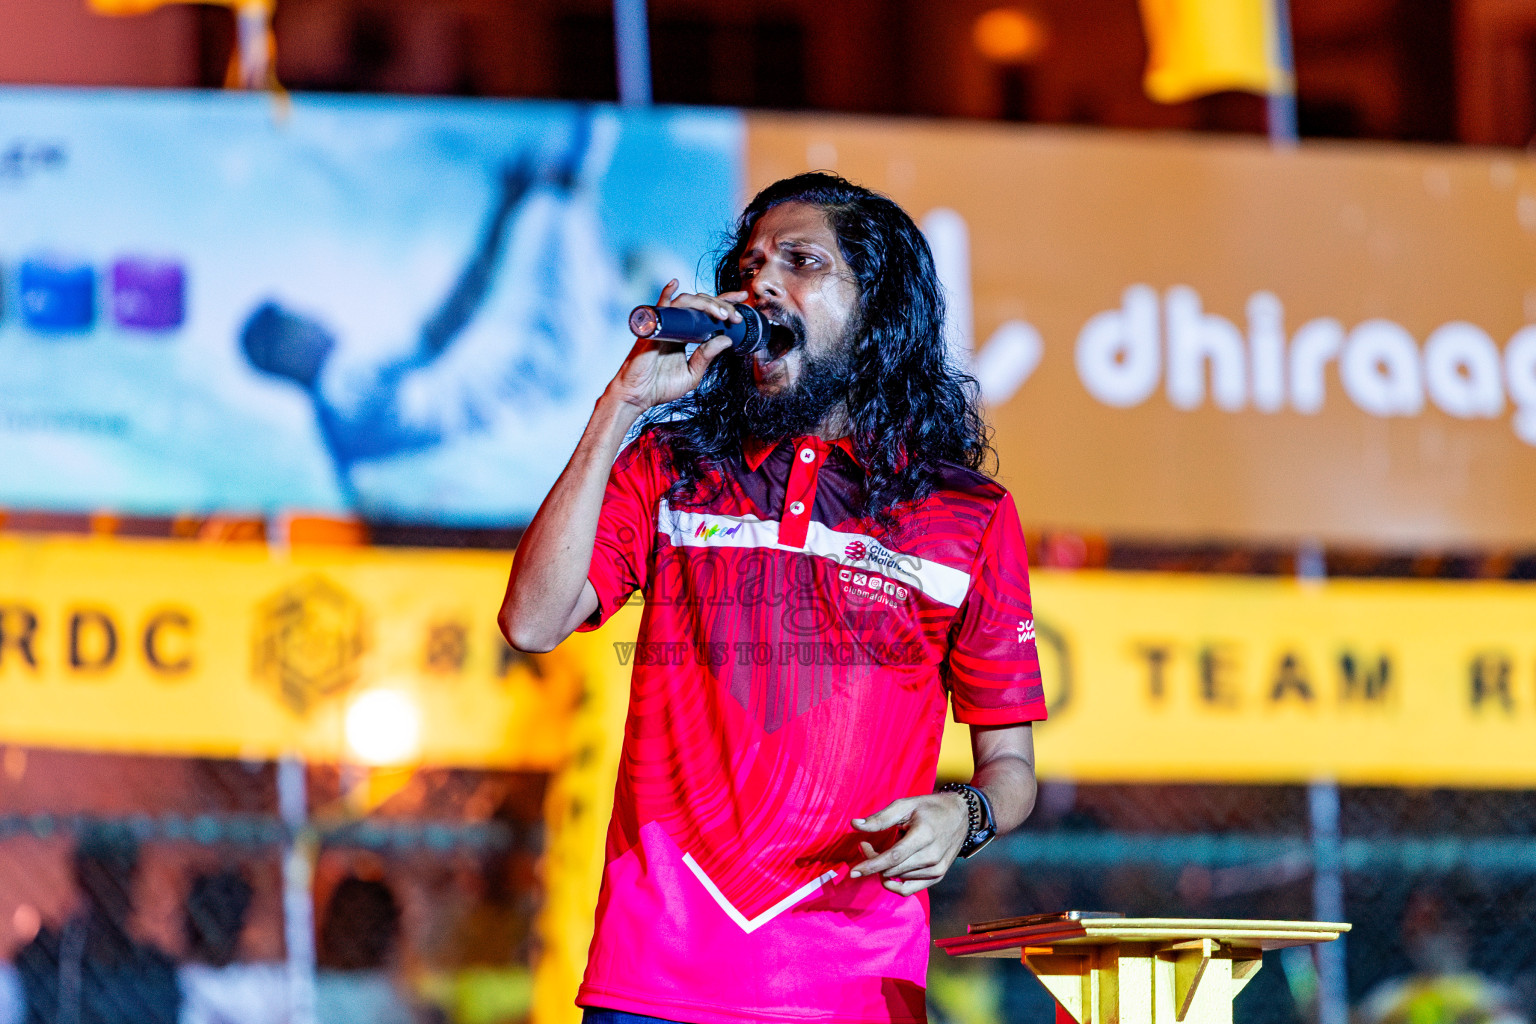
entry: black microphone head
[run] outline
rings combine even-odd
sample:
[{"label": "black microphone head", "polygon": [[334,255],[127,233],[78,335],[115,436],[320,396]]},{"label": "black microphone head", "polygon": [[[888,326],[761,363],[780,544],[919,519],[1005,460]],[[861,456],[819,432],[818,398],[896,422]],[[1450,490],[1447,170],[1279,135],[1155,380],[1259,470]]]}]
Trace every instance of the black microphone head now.
[{"label": "black microphone head", "polygon": [[750,354],[758,348],[767,334],[769,326],[765,318],[755,308],[738,302],[735,307],[742,317],[742,323],[729,325],[726,332],[731,338],[735,349],[744,355]]},{"label": "black microphone head", "polygon": [[733,341],[733,348],[745,355],[750,355],[760,348],[768,347],[770,356],[776,357],[793,348],[797,342],[792,328],[770,322],[767,317],[754,308],[743,304],[736,304],[736,308],[742,315],[742,323],[729,326],[727,332]]}]

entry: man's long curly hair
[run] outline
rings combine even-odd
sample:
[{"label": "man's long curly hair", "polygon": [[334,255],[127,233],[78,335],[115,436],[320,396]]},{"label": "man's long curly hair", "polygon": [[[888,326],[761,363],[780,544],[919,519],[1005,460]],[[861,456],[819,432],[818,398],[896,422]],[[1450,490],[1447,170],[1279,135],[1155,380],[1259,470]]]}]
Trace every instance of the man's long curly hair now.
[{"label": "man's long curly hair", "polygon": [[[794,201],[823,209],[858,287],[857,331],[849,361],[853,373],[846,400],[854,450],[865,472],[862,514],[890,528],[897,508],[919,503],[933,491],[942,461],[977,470],[995,459],[979,404],[976,379],[949,360],[943,332],[945,303],[928,243],[910,217],[891,199],[832,174],[811,171],[776,182],[758,193],[740,216],[731,239],[718,255],[715,271],[717,293],[741,289],[739,260],[758,221],[772,207]],[[668,495],[672,503],[686,505],[708,500],[700,486],[710,468],[741,457],[746,425],[733,386],[751,367],[738,353],[730,349],[716,358],[697,389],[646,416],[646,424],[661,423],[676,479]]]}]

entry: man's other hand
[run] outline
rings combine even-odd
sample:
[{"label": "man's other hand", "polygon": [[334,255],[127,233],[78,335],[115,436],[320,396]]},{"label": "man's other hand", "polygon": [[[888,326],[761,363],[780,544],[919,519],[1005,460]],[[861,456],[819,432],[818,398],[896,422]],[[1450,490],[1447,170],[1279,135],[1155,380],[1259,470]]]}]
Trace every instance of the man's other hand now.
[{"label": "man's other hand", "polygon": [[851,820],[853,827],[861,832],[876,833],[899,827],[903,834],[890,848],[881,853],[868,841],[859,842],[865,859],[851,869],[852,878],[880,874],[885,888],[900,895],[912,895],[933,885],[944,877],[965,841],[969,824],[969,812],[964,798],[954,791],[897,799],[876,814]]}]

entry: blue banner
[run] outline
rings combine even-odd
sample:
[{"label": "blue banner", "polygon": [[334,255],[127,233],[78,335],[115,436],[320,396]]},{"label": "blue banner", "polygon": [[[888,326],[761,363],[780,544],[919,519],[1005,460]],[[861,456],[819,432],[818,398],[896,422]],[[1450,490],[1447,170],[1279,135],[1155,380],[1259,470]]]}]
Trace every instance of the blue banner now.
[{"label": "blue banner", "polygon": [[523,102],[297,97],[289,103],[258,95],[0,89],[0,507],[160,515],[295,510],[457,526],[525,524],[567,459],[596,398],[631,344],[625,314],[674,276],[693,287],[736,212],[745,132],[739,115],[714,111],[622,112],[607,107]]}]

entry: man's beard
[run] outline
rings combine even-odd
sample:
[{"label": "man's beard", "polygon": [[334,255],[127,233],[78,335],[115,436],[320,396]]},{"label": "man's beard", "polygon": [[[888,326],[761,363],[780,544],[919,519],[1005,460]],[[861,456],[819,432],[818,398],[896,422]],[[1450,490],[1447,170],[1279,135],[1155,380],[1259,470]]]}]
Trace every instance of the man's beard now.
[{"label": "man's beard", "polygon": [[[760,392],[752,373],[751,356],[742,361],[742,372],[734,376],[730,401],[741,409],[740,420],[745,434],[763,441],[776,441],[786,437],[815,433],[832,411],[847,399],[852,378],[850,355],[859,325],[852,323],[832,352],[818,357],[806,356],[794,384],[773,394]],[[796,318],[784,317],[781,321],[792,329],[803,347],[804,329]]]}]

